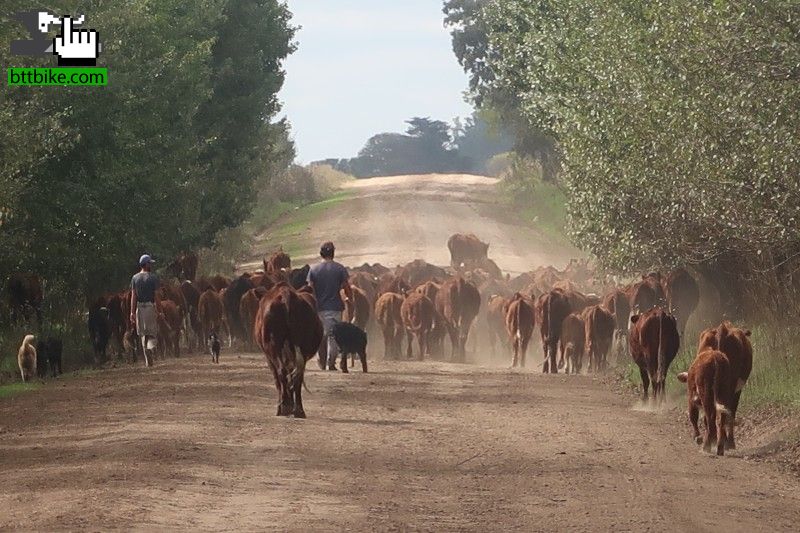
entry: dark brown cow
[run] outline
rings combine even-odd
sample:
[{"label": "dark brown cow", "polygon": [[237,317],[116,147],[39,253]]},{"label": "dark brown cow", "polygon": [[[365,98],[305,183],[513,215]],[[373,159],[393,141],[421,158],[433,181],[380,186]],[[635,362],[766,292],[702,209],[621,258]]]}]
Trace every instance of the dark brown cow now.
[{"label": "dark brown cow", "polygon": [[[365,291],[358,287],[351,286],[353,299],[345,303],[346,308],[343,317],[343,321],[354,324],[362,329],[366,329],[370,316],[371,304]],[[341,290],[342,301],[346,300],[344,290]]]},{"label": "dark brown cow", "polygon": [[454,234],[447,240],[447,246],[451,255],[451,267],[455,268],[459,268],[464,265],[487,258],[489,244],[483,242],[473,234]]},{"label": "dark brown cow", "polygon": [[505,319],[506,330],[508,334],[510,343],[512,347],[512,368],[519,366],[525,367],[526,354],[529,342],[534,330],[535,324],[535,314],[534,307],[521,293],[515,293],[512,297],[508,304]]},{"label": "dark brown cow", "polygon": [[444,282],[437,294],[435,305],[437,311],[443,318],[450,337],[453,350],[452,355],[454,359],[462,361],[465,359],[466,345],[470,330],[475,319],[479,312],[481,304],[481,297],[479,291],[473,284],[466,281],[460,275]]},{"label": "dark brown cow", "polygon": [[653,399],[658,403],[664,402],[665,394],[665,387],[667,371],[678,351],[680,342],[675,318],[667,313],[659,307],[655,307],[645,313],[632,316],[631,321],[633,325],[629,337],[629,344],[632,358],[639,368],[643,386],[643,399],[647,402],[649,383],[653,383]]},{"label": "dark brown cow", "polygon": [[657,306],[666,307],[666,298],[661,280],[661,275],[657,272],[653,272],[642,276],[642,280],[629,287],[627,292],[629,296],[632,312],[636,314],[644,313]]},{"label": "dark brown cow", "polygon": [[268,291],[265,287],[259,286],[247,291],[241,298],[239,306],[239,313],[245,334],[244,340],[249,347],[254,343],[254,330],[255,318],[258,311],[260,300]]},{"label": "dark brown cow", "polygon": [[350,275],[350,283],[351,287],[357,287],[365,293],[371,306],[373,307],[378,297],[377,287],[378,285],[378,280],[374,275],[364,272],[356,272]]},{"label": "dark brown cow", "polygon": [[403,295],[407,294],[411,289],[410,285],[404,280],[402,278],[390,273],[385,273],[379,277],[377,289],[378,296],[387,293],[395,293]]},{"label": "dark brown cow", "polygon": [[569,300],[564,290],[554,289],[540,297],[537,301],[537,313],[540,318],[540,332],[544,354],[543,373],[557,373],[557,367],[556,354],[561,335],[561,329],[565,318],[572,312]]},{"label": "dark brown cow", "polygon": [[277,416],[288,416],[293,414],[295,418],[306,418],[302,402],[302,391],[306,362],[315,356],[323,338],[323,327],[315,308],[286,283],[280,283],[274,287],[261,299],[254,330],[257,343],[264,353],[273,376],[279,396]]},{"label": "dark brown cow", "polygon": [[616,324],[614,317],[608,310],[599,305],[594,305],[585,309],[582,314],[585,323],[586,333],[586,351],[589,361],[589,371],[602,372],[607,369],[607,355],[613,341]]},{"label": "dark brown cow", "polygon": [[413,348],[412,350],[413,339],[416,337],[419,347],[419,355],[418,360],[423,360],[428,351],[428,339],[431,333],[434,323],[435,310],[433,302],[428,298],[422,294],[417,292],[412,292],[406,297],[401,306],[401,317],[407,333],[407,338],[408,344],[406,354],[407,358],[411,359],[413,355]]},{"label": "dark brown cow", "polygon": [[129,323],[129,316],[124,313],[124,308],[122,299],[124,295],[120,294],[112,294],[108,296],[106,305],[108,309],[110,330],[110,335],[117,346],[117,355],[120,356],[124,353],[123,339]]},{"label": "dark brown cow", "polygon": [[447,273],[444,269],[428,263],[421,259],[417,259],[401,267],[397,270],[396,275],[406,281],[411,289],[413,289],[429,281],[442,280],[447,277]]},{"label": "dark brown cow", "polygon": [[291,268],[291,260],[289,255],[280,250],[275,252],[268,257],[263,258],[263,263],[265,274],[275,274],[290,270]]},{"label": "dark brown cow", "polygon": [[399,358],[401,351],[401,346],[404,328],[401,311],[404,298],[401,294],[389,292],[380,296],[377,301],[375,307],[375,314],[376,320],[381,328],[384,337],[385,347],[385,358],[390,359],[395,359]]},{"label": "dark brown cow", "polygon": [[[733,414],[737,380],[727,356],[720,351],[707,348],[698,354],[688,371],[678,375],[678,380],[687,384],[688,413],[694,437],[698,443],[702,442],[704,451],[710,452],[716,441],[716,454],[722,456],[729,442],[733,443],[734,414]],[[704,410],[706,425],[705,437],[701,440],[698,425],[700,407]]]},{"label": "dark brown cow", "polygon": [[207,348],[208,336],[213,332],[219,334],[224,330],[230,340],[230,332],[226,321],[224,304],[221,296],[214,289],[209,288],[200,295],[198,306],[198,318],[202,333],[202,345]]},{"label": "dark brown cow", "polygon": [[11,315],[10,317],[12,322],[18,322],[20,319],[29,320],[31,316],[31,311],[35,315],[39,324],[41,324],[41,308],[43,300],[43,291],[41,279],[37,275],[30,273],[14,273],[9,276],[7,283],[8,302]]},{"label": "dark brown cow", "polygon": [[195,281],[198,264],[198,257],[194,252],[190,251],[188,252],[183,252],[176,256],[172,262],[167,265],[166,269],[167,273],[177,278],[182,281],[186,280],[191,281]]},{"label": "dark brown cow", "polygon": [[500,295],[494,295],[489,298],[486,308],[486,317],[487,335],[491,349],[492,356],[496,354],[496,344],[499,339],[501,344],[505,344],[506,334],[506,319],[507,311],[510,300]]},{"label": "dark brown cow", "polygon": [[[718,350],[724,353],[730,362],[731,374],[736,381],[734,398],[731,407],[733,420],[735,420],[742,391],[748,380],[752,370],[753,352],[752,345],[749,338],[751,334],[750,330],[745,330],[735,327],[729,322],[725,321],[715,328],[706,329],[701,335],[698,349],[698,353],[709,349]],[[727,436],[729,441],[725,443],[726,449],[735,449],[735,439],[732,429]]]},{"label": "dark brown cow", "polygon": [[562,322],[561,334],[559,339],[560,353],[559,367],[566,365],[565,372],[568,374],[580,374],[582,367],[582,363],[585,350],[586,334],[586,329],[584,320],[578,315],[573,313],[567,316]]},{"label": "dark brown cow", "polygon": [[[443,349],[442,343],[446,332],[445,319],[434,309],[434,319],[432,329],[428,339],[428,351],[432,356],[441,357]],[[425,295],[435,305],[437,295],[442,285],[432,281],[428,281],[414,290],[419,293]]]},{"label": "dark brown cow", "polygon": [[[197,341],[202,334],[198,317],[198,307],[200,294],[195,285],[190,281],[185,281],[180,284],[180,289],[187,307],[189,327],[186,330],[187,345],[192,348],[195,341]],[[194,333],[194,342],[190,339],[189,330]]]},{"label": "dark brown cow", "polygon": [[665,295],[667,299],[670,312],[674,314],[678,323],[678,330],[682,338],[689,318],[699,304],[700,294],[699,287],[695,279],[684,268],[679,268],[670,272],[667,277],[665,284]]}]

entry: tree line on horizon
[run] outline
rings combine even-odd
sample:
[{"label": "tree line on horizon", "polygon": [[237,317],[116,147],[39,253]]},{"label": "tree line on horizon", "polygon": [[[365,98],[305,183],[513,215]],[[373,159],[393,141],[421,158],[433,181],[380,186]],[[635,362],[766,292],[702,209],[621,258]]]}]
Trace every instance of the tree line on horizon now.
[{"label": "tree line on horizon", "polygon": [[513,137],[502,129],[494,127],[477,112],[464,120],[456,119],[453,126],[441,120],[434,120],[429,117],[414,117],[405,123],[409,126],[404,133],[379,133],[369,139],[356,157],[344,159],[328,159],[312,162],[311,165],[329,165],[339,171],[361,178],[380,176],[439,173],[471,173],[482,174],[487,172],[487,164],[493,156],[506,152],[513,147]]}]

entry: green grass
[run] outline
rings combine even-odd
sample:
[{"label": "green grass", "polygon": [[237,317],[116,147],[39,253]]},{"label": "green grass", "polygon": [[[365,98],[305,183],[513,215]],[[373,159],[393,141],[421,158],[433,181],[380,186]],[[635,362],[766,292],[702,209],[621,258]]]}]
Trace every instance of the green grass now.
[{"label": "green grass", "polygon": [[25,393],[37,390],[42,387],[42,383],[38,382],[30,382],[26,383],[18,382],[0,385],[0,399],[13,397]]},{"label": "green grass", "polygon": [[[775,331],[762,326],[752,328],[751,341],[753,345],[753,370],[742,395],[741,411],[762,407],[787,407],[791,409],[800,409],[800,343],[790,331]],[[667,393],[670,397],[685,398],[685,384],[677,382],[677,374],[688,369],[696,354],[696,344],[697,334],[691,334],[686,337],[692,341],[683,347],[669,369],[667,384]],[[624,379],[637,387],[642,387],[638,367],[631,362],[620,369]]]},{"label": "green grass", "polygon": [[567,239],[566,232],[566,197],[560,189],[551,183],[539,183],[520,210],[519,213],[523,218],[536,226],[547,236],[560,241]]}]

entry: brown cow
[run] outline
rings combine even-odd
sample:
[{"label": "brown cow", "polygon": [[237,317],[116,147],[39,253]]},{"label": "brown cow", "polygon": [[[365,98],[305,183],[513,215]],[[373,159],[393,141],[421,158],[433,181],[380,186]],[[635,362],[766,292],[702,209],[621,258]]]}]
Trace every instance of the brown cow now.
[{"label": "brown cow", "polygon": [[418,360],[423,360],[428,350],[428,339],[431,333],[434,323],[435,310],[433,302],[428,298],[422,294],[417,292],[411,292],[401,305],[401,317],[407,333],[407,339],[408,343],[406,357],[411,359],[413,355],[412,345],[414,336],[417,339],[420,351]]},{"label": "brown cow", "polygon": [[507,311],[510,300],[500,295],[492,295],[489,298],[486,308],[486,318],[487,333],[492,355],[496,354],[496,344],[498,339],[503,344],[505,344],[506,322]]},{"label": "brown cow", "polygon": [[[357,287],[351,286],[353,299],[345,302],[345,310],[343,314],[343,321],[357,325],[360,329],[366,329],[370,316],[371,304],[365,291]],[[340,293],[343,301],[345,301],[345,294],[343,289]]]},{"label": "brown cow", "polygon": [[167,273],[177,278],[182,281],[186,280],[194,282],[198,266],[198,257],[194,252],[190,251],[188,252],[183,252],[176,256],[172,262],[167,265],[166,269]]},{"label": "brown cow", "polygon": [[706,431],[702,442],[704,451],[711,452],[713,444],[716,440],[717,455],[723,455],[728,443],[733,441],[734,416],[733,409],[737,380],[727,356],[720,351],[708,348],[699,353],[687,372],[679,373],[678,380],[687,384],[688,413],[694,436],[697,442],[701,442],[698,424],[700,407],[704,411],[706,423]]},{"label": "brown cow", "polygon": [[351,287],[357,287],[365,293],[371,306],[373,307],[378,297],[377,287],[378,283],[378,279],[371,274],[364,272],[356,272],[350,275],[350,283]]},{"label": "brown cow", "polygon": [[446,328],[451,340],[453,359],[464,361],[468,336],[473,323],[480,310],[481,298],[479,291],[473,284],[466,281],[460,275],[444,282],[437,294],[435,305],[437,312],[443,317]]},{"label": "brown cow", "polygon": [[566,365],[565,372],[568,374],[572,373],[576,374],[580,374],[582,367],[582,363],[585,350],[586,334],[586,329],[584,320],[577,314],[572,313],[563,320],[559,342],[560,350],[560,354],[559,367]]},{"label": "brown cow", "polygon": [[264,270],[266,274],[275,274],[290,270],[291,268],[291,260],[288,254],[284,253],[282,249],[263,259]]},{"label": "brown cow", "polygon": [[512,297],[508,304],[505,319],[506,330],[508,334],[510,343],[512,347],[512,368],[519,366],[524,368],[527,348],[535,326],[535,317],[534,306],[529,302],[519,293],[515,293]]},{"label": "brown cow", "polygon": [[123,339],[129,324],[129,315],[126,315],[123,310],[122,294],[110,294],[107,299],[107,305],[109,316],[110,334],[117,346],[117,354],[120,358],[124,352]]},{"label": "brown cow", "polygon": [[643,400],[648,401],[648,388],[651,381],[653,385],[653,398],[658,404],[664,401],[667,370],[678,352],[680,341],[675,318],[664,311],[659,307],[655,307],[645,313],[632,316],[631,321],[633,325],[629,337],[629,343],[631,355],[639,368],[643,386]]},{"label": "brown cow", "polygon": [[239,308],[239,313],[241,318],[241,322],[245,332],[245,342],[250,347],[254,342],[254,330],[255,318],[258,311],[260,300],[269,290],[259,285],[247,291],[241,298]]},{"label": "brown cow", "polygon": [[383,333],[385,345],[385,358],[390,359],[394,359],[399,358],[401,351],[401,345],[404,328],[401,310],[404,298],[401,294],[389,292],[380,296],[377,301],[375,307],[375,317]]},{"label": "brown cow", "polygon": [[[198,308],[200,293],[193,282],[189,281],[185,281],[180,284],[180,289],[183,295],[187,308],[189,326],[186,330],[186,337],[187,345],[191,349],[196,345],[195,341],[197,341],[202,333],[198,317]],[[194,334],[194,340],[189,336],[190,329]]]},{"label": "brown cow", "polygon": [[387,293],[395,293],[403,295],[407,294],[411,289],[410,285],[402,278],[390,273],[385,273],[379,277],[377,289],[378,296]]},{"label": "brown cow", "polygon": [[42,320],[41,313],[41,308],[43,300],[43,293],[42,282],[38,275],[30,273],[14,273],[9,276],[7,283],[8,300],[10,311],[10,317],[12,322],[16,322],[21,319],[28,321],[32,310],[40,325]]},{"label": "brown cow", "polygon": [[[751,334],[750,330],[745,330],[735,327],[729,322],[725,321],[715,328],[709,328],[701,334],[698,353],[709,349],[718,350],[724,353],[730,362],[731,372],[735,382],[735,392],[732,407],[732,416],[735,420],[742,391],[749,377],[752,370],[753,349],[749,338]],[[727,436],[726,449],[735,449],[735,440],[732,429]]]},{"label": "brown cow", "polygon": [[585,309],[582,314],[585,323],[586,333],[586,350],[589,361],[589,372],[604,372],[607,368],[607,355],[613,341],[616,324],[614,317],[608,310],[599,305],[594,305]]},{"label": "brown cow", "polygon": [[540,318],[540,332],[544,354],[543,373],[557,373],[557,367],[556,354],[561,335],[561,331],[564,319],[572,312],[569,300],[564,290],[554,289],[540,297],[537,301],[537,313]]},{"label": "brown cow", "polygon": [[208,336],[213,332],[220,334],[223,328],[230,339],[230,334],[225,315],[225,307],[221,296],[215,291],[209,288],[201,294],[198,304],[198,318],[202,333],[202,345],[207,348]]},{"label": "brown cow", "polygon": [[279,396],[277,416],[288,416],[292,413],[295,418],[306,418],[302,402],[302,391],[306,362],[315,356],[323,338],[323,327],[315,308],[286,283],[280,283],[274,287],[261,299],[254,329],[257,343],[264,353],[273,376]]},{"label": "brown cow", "polygon": [[228,287],[230,283],[230,278],[222,275],[216,275],[209,278],[200,278],[196,283],[196,288],[200,294],[204,293],[208,288],[212,288],[216,291],[219,292]]},{"label": "brown cow", "polygon": [[158,302],[157,316],[159,323],[159,348],[162,354],[169,354],[179,358],[180,352],[179,342],[183,326],[183,313],[179,305],[173,301],[168,299],[163,299]]},{"label": "brown cow", "polygon": [[483,242],[473,234],[454,234],[447,240],[447,246],[451,255],[451,267],[457,268],[475,261],[479,261],[488,257],[488,252],[489,244]]},{"label": "brown cow", "polygon": [[665,284],[665,294],[669,306],[670,312],[674,314],[678,323],[678,330],[682,338],[689,318],[699,304],[700,294],[699,287],[695,279],[684,268],[679,268],[670,272],[667,277]]}]

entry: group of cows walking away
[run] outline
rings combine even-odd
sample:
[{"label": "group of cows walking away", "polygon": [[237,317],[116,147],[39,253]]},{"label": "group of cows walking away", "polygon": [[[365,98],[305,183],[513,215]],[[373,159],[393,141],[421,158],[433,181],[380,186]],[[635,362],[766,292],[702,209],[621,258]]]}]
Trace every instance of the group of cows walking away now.
[{"label": "group of cows walking away", "polygon": [[[450,346],[449,361],[466,362],[468,339],[481,336],[494,355],[499,344],[509,351],[511,367],[527,367],[527,351],[537,329],[543,355],[542,372],[577,374],[603,372],[608,369],[610,352],[618,358],[628,353],[640,370],[644,400],[659,403],[664,401],[667,372],[684,338],[687,320],[700,303],[699,285],[688,271],[679,267],[665,276],[653,271],[624,286],[611,277],[599,275],[587,260],[571,260],[563,271],[546,265],[511,278],[488,255],[489,245],[472,234],[455,234],[447,241],[452,263],[446,268],[418,259],[392,269],[376,263],[348,268],[352,297],[346,303],[342,326],[332,333],[342,349],[341,371],[348,372],[347,354],[360,356],[363,372],[367,372],[366,331],[381,333],[385,359],[444,359],[446,340]],[[192,254],[183,254],[169,265],[157,295],[160,355],[180,356],[181,342],[190,350],[211,347],[213,362],[219,362],[219,339],[263,350],[279,396],[277,415],[305,417],[302,399],[306,363],[316,355],[324,337],[313,291],[306,283],[310,265],[292,269],[291,258],[281,250],[265,257],[262,270],[242,274],[232,279],[221,275],[197,279],[197,258]],[[725,322],[702,332],[696,359],[677,379],[687,384],[690,420],[693,434],[707,451],[715,446],[718,454],[734,447],[733,425],[742,390],[753,368],[749,332]],[[89,329],[97,361],[104,361],[108,344],[114,344],[118,354],[134,362],[141,347],[130,320],[130,290],[106,295],[94,302],[89,311]],[[700,438],[699,413],[705,416],[705,435]]]}]

